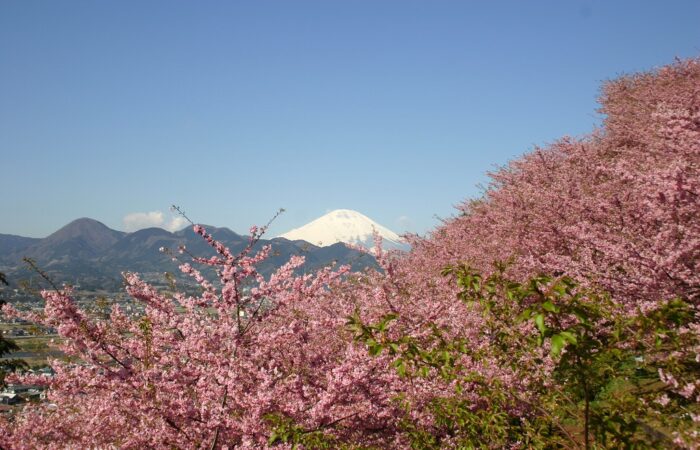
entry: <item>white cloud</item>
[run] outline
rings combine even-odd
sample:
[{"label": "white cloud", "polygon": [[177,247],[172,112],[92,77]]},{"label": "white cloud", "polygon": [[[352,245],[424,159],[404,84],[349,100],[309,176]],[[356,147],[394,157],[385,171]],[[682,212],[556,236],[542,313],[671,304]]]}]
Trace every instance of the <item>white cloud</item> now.
[{"label": "white cloud", "polygon": [[131,232],[150,227],[161,227],[164,221],[164,214],[160,211],[154,211],[150,212],[137,212],[128,214],[123,218],[124,230],[128,232]]},{"label": "white cloud", "polygon": [[125,215],[122,220],[125,232],[133,232],[144,228],[157,227],[165,229],[169,231],[176,231],[181,229],[187,225],[187,220],[180,216],[176,216],[166,217],[162,211],[153,211],[149,212],[136,212]]},{"label": "white cloud", "polygon": [[180,216],[174,216],[165,224],[164,228],[167,230],[172,232],[181,230],[189,224],[186,219]]}]

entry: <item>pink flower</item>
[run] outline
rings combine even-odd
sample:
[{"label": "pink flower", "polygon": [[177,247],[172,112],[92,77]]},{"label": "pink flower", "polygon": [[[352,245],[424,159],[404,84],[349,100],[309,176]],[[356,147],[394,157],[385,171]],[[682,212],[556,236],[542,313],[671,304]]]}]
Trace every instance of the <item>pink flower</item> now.
[{"label": "pink flower", "polygon": [[667,406],[670,402],[670,401],[669,397],[665,394],[662,395],[655,401],[662,406]]}]

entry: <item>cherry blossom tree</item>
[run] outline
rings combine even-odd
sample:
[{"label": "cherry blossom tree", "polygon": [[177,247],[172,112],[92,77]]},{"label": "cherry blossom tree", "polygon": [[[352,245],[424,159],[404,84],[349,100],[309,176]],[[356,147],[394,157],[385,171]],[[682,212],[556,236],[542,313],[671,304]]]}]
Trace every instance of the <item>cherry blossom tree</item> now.
[{"label": "cherry blossom tree", "polygon": [[[502,404],[502,412],[516,420],[538,412],[522,404],[538,405],[539,386],[549,386],[562,360],[548,358],[533,349],[522,354],[511,345],[504,355],[484,320],[484,306],[477,301],[469,312],[453,301],[462,293],[459,285],[437,275],[447,266],[466,266],[487,278],[499,272],[494,268],[503,267],[510,282],[526,284],[542,274],[572,279],[584,289],[610,294],[617,322],[659,313],[666,301],[681,299],[689,305],[691,320],[673,325],[660,340],[679,335],[687,344],[668,345],[662,355],[654,353],[655,364],[672,366],[684,374],[682,381],[666,374],[656,379],[675,389],[674,400],[684,404],[673,412],[697,423],[700,382],[697,376],[700,365],[698,310],[700,302],[700,61],[689,59],[651,72],[626,76],[604,85],[601,112],[606,115],[601,128],[581,139],[565,138],[532,152],[491,174],[491,183],[482,198],[461,204],[458,217],[448,220],[426,238],[411,237],[412,252],[393,267],[387,267],[384,285],[394,296],[384,318],[397,314],[383,339],[400,347],[386,351],[404,355],[409,344],[417,347],[410,361],[445,350],[444,359],[471,377],[476,373],[503,386],[498,392],[524,392],[519,403]],[[441,434],[449,444],[450,428],[433,426],[444,415],[428,406],[441,396],[436,392],[413,403],[413,415],[424,414],[423,421],[413,423],[433,437]],[[492,395],[479,389],[476,383],[449,398],[465,400],[471,413],[483,408],[493,410]],[[364,339],[371,351],[377,340],[370,336],[382,319],[355,320]],[[686,434],[676,436],[677,445],[695,448],[700,437],[690,427]],[[536,333],[535,323],[521,330],[526,324],[510,321],[511,330],[501,327],[502,332]],[[607,342],[608,323],[601,319],[597,326],[599,342]],[[629,336],[628,348],[643,344],[640,336]],[[481,349],[480,361],[468,360],[474,348]],[[659,405],[669,404],[670,393],[658,396]],[[430,371],[433,384],[440,373],[433,365]],[[470,352],[459,351],[459,342],[468,342]],[[646,413],[660,415],[669,413],[650,408]],[[402,359],[395,356],[394,365]]]}]

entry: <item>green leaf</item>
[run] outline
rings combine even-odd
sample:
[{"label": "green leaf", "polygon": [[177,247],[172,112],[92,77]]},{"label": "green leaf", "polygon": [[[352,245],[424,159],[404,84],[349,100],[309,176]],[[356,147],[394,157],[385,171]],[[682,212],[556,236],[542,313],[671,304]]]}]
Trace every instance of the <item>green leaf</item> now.
[{"label": "green leaf", "polygon": [[398,318],[398,314],[394,313],[391,313],[384,316],[383,321],[388,323],[389,322],[397,319]]},{"label": "green leaf", "polygon": [[397,372],[400,377],[404,377],[406,374],[406,367],[405,363],[403,359],[397,359],[397,360],[393,362],[393,364]]},{"label": "green leaf", "polygon": [[441,358],[444,364],[448,364],[451,362],[452,358],[450,352],[446,351],[441,352]]},{"label": "green leaf", "polygon": [[568,342],[572,344],[576,344],[577,343],[577,339],[575,335],[571,332],[567,331],[563,331],[558,334],[567,342]]},{"label": "green leaf", "polygon": [[548,300],[542,304],[542,308],[546,311],[551,312],[558,312],[558,308],[549,300]]},{"label": "green leaf", "polygon": [[545,333],[546,331],[546,327],[544,323],[544,315],[542,314],[538,314],[535,318],[535,322],[538,329],[541,333]]},{"label": "green leaf", "polygon": [[553,335],[551,339],[551,354],[554,355],[558,355],[561,351],[565,344],[566,343],[563,337],[559,334],[555,335]]},{"label": "green leaf", "polygon": [[380,354],[382,352],[383,346],[379,344],[375,344],[370,346],[369,347],[369,354],[372,356],[376,356]]},{"label": "green leaf", "polygon": [[532,314],[532,312],[530,308],[527,308],[519,314],[516,320],[519,322],[521,322],[530,318]]}]

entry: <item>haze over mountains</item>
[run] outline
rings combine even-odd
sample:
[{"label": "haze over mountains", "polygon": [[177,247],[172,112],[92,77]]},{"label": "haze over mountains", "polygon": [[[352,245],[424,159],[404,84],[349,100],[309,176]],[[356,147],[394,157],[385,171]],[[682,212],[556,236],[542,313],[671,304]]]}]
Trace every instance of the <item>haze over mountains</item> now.
[{"label": "haze over mountains", "polygon": [[[34,276],[22,261],[25,256],[31,258],[56,281],[77,284],[86,289],[118,290],[121,286],[121,271],[138,272],[151,277],[162,277],[165,272],[179,274],[178,264],[158,249],[163,247],[175,250],[183,243],[191,253],[198,256],[212,256],[214,250],[188,227],[173,233],[160,228],[148,228],[129,233],[111,229],[100,222],[89,218],[81,218],[70,223],[43,239],[0,234],[0,272],[4,272],[10,281],[16,281]],[[289,260],[292,255],[304,255],[307,261],[302,270],[312,270],[335,262],[352,265],[355,271],[377,264],[371,256],[346,247],[345,242],[371,247],[373,229],[383,237],[386,248],[405,248],[398,235],[361,214],[351,210],[336,210],[304,226],[269,240],[261,239],[256,245],[257,249],[269,243],[272,247],[271,257],[260,265],[261,272],[268,274]],[[241,251],[248,243],[248,236],[242,236],[227,228],[204,226],[235,253]]]}]

